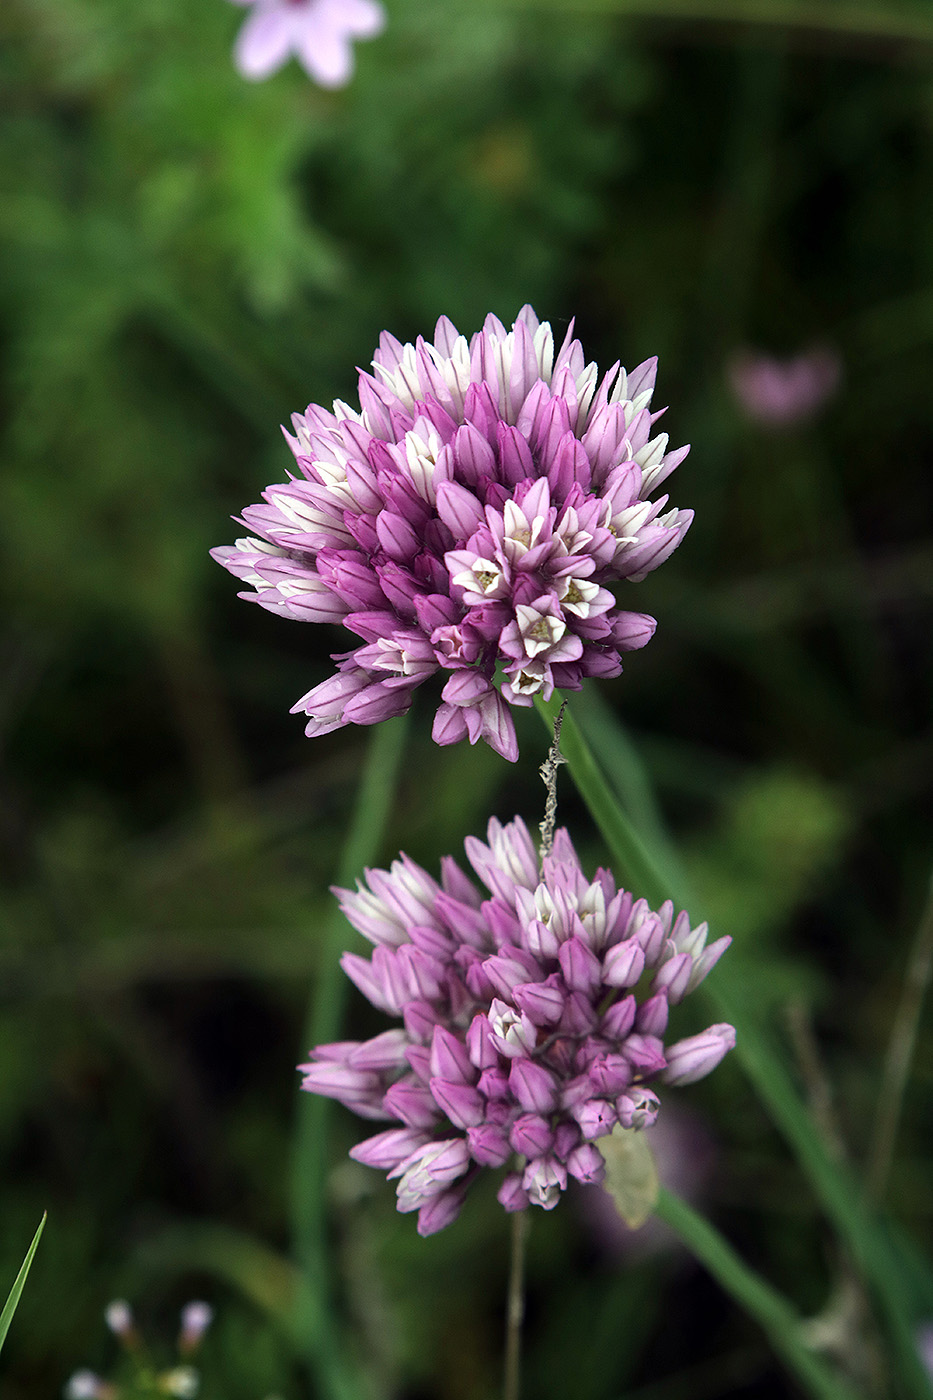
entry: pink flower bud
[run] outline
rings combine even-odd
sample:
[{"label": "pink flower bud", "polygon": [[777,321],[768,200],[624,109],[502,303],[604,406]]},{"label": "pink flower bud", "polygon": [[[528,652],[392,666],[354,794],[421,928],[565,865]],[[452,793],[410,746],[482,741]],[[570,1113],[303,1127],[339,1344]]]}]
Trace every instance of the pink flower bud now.
[{"label": "pink flower bud", "polygon": [[635,1024],[639,1033],[646,1036],[658,1037],[662,1036],[667,1027],[669,1016],[669,1006],[666,992],[648,998],[638,1009]]},{"label": "pink flower bud", "polygon": [[514,1151],[529,1158],[540,1156],[551,1151],[554,1145],[554,1133],[548,1121],[539,1115],[532,1113],[525,1113],[515,1120],[509,1134],[509,1141]]},{"label": "pink flower bud", "polygon": [[520,1011],[524,1012],[536,1025],[549,1026],[559,1021],[564,1007],[565,993],[556,985],[557,979],[553,973],[549,978],[542,982],[525,982],[514,987],[512,993],[512,997]]},{"label": "pink flower bud", "polygon": [[599,1150],[592,1143],[588,1142],[582,1144],[573,1151],[567,1159],[567,1170],[575,1178],[584,1184],[599,1184],[603,1179],[606,1171],[605,1162]]},{"label": "pink flower bud", "polygon": [[507,1212],[513,1212],[526,1209],[529,1203],[528,1194],[522,1184],[522,1175],[518,1173],[510,1173],[504,1179],[497,1193],[497,1199]]},{"label": "pink flower bud", "polygon": [[567,1180],[567,1168],[552,1156],[543,1156],[529,1162],[524,1171],[522,1178],[522,1184],[531,1202],[547,1210],[553,1209],[557,1205],[561,1192],[565,1189]]},{"label": "pink flower bud", "polygon": [[404,1160],[430,1141],[423,1131],[407,1128],[390,1129],[364,1140],[350,1149],[349,1156],[360,1163],[390,1172]]},{"label": "pink flower bud", "polygon": [[553,1074],[539,1064],[527,1059],[514,1059],[509,1074],[509,1085],[519,1104],[529,1112],[548,1113],[557,1107],[558,1095],[557,1083]]},{"label": "pink flower bud", "polygon": [[693,960],[689,953],[675,954],[660,966],[652,982],[653,993],[666,992],[670,1005],[676,1005],[681,1001],[686,993],[693,969]]},{"label": "pink flower bud", "polygon": [[509,1141],[509,1137],[504,1127],[488,1123],[467,1129],[467,1142],[473,1159],[482,1165],[497,1167],[504,1165],[512,1154],[512,1148]]},{"label": "pink flower bud", "polygon": [[419,1209],[417,1223],[418,1234],[424,1238],[445,1228],[455,1220],[459,1214],[464,1200],[464,1192],[460,1187],[438,1193]]},{"label": "pink flower bud", "polygon": [[471,1062],[464,1044],[446,1028],[440,1025],[434,1025],[431,1043],[430,1066],[431,1074],[443,1079],[472,1084],[476,1079],[476,1072]]},{"label": "pink flower bud", "polygon": [[591,1098],[573,1107],[571,1111],[579,1126],[584,1138],[590,1140],[609,1134],[618,1120],[617,1110],[613,1104],[603,1099]]},{"label": "pink flower bud", "polygon": [[493,1034],[488,1017],[482,1013],[478,1013],[473,1019],[466,1033],[466,1044],[471,1062],[479,1071],[498,1067],[499,1055],[493,1039]]},{"label": "pink flower bud", "polygon": [[632,1077],[632,1070],[629,1061],[622,1055],[600,1055],[590,1064],[589,1079],[594,1096],[613,1098],[629,1085]]},{"label": "pink flower bud", "polygon": [[398,1118],[410,1128],[419,1129],[429,1128],[439,1121],[441,1114],[428,1087],[412,1083],[400,1082],[391,1086],[385,1094],[383,1100],[383,1105],[387,1114]]},{"label": "pink flower bud", "polygon": [[651,1126],[656,1120],[660,1105],[657,1097],[652,1091],[636,1085],[616,1101],[616,1107],[619,1114],[619,1120],[623,1127],[638,1130]]},{"label": "pink flower bud", "polygon": [[636,1033],[628,1035],[623,1048],[623,1052],[636,1073],[644,1077],[658,1072],[665,1067],[666,1061],[663,1044],[657,1037]]},{"label": "pink flower bud", "polygon": [[569,988],[586,996],[591,995],[599,986],[602,979],[602,967],[600,961],[579,937],[571,937],[560,946],[558,958],[564,978]]},{"label": "pink flower bud", "polygon": [[620,1041],[628,1035],[635,1023],[636,1015],[636,1004],[634,995],[628,995],[611,1005],[603,1016],[600,1028],[601,1034],[608,1039],[615,1041]]},{"label": "pink flower bud", "polygon": [[604,956],[602,979],[607,986],[624,987],[634,986],[642,975],[645,965],[645,954],[637,937],[632,937],[611,947]]},{"label": "pink flower bud", "polygon": [[476,1089],[460,1082],[447,1081],[433,1077],[430,1081],[430,1091],[437,1104],[456,1127],[465,1128],[478,1126],[484,1120],[486,1105],[483,1095]]},{"label": "pink flower bud", "polygon": [[734,1026],[724,1023],[717,1023],[698,1035],[677,1042],[667,1050],[667,1067],[662,1077],[666,1083],[673,1085],[689,1084],[702,1078],[718,1065],[728,1051],[734,1047],[736,1038]]}]

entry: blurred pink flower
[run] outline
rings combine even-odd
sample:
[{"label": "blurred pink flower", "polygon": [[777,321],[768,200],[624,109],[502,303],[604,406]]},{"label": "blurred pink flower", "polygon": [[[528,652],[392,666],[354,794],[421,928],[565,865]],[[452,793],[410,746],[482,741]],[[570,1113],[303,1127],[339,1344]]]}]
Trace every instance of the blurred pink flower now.
[{"label": "blurred pink flower", "polygon": [[842,379],[842,363],[837,353],[826,346],[816,346],[796,356],[781,360],[756,351],[743,351],[733,357],[727,365],[727,379],[734,397],[747,417],[758,423],[780,427],[793,425],[812,417],[837,390]]},{"label": "blurred pink flower", "polygon": [[919,1356],[932,1382],[933,1380],[933,1321],[927,1320],[917,1328],[915,1338]]},{"label": "blurred pink flower", "polygon": [[233,3],[251,5],[252,9],[237,38],[234,53],[236,67],[245,78],[259,81],[277,71],[293,53],[310,77],[323,87],[336,88],[345,85],[352,75],[354,64],[352,40],[376,36],[383,29],[385,22],[384,10],[377,0],[233,0]]}]

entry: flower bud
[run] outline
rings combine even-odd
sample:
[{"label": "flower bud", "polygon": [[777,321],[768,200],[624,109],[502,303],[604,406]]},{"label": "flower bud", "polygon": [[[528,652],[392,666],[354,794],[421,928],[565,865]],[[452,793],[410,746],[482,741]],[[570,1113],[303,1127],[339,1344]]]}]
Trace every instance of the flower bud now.
[{"label": "flower bud", "polygon": [[697,1081],[712,1071],[735,1044],[736,1036],[735,1029],[727,1023],[717,1023],[698,1035],[677,1042],[667,1050],[667,1066],[662,1077],[667,1084],[682,1085]]}]

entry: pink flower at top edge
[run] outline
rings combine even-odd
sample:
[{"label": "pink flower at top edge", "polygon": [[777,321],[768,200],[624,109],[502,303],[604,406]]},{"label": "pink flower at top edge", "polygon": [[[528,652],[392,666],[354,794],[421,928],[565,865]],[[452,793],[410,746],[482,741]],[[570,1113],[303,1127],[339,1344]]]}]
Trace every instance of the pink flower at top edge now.
[{"label": "pink flower at top edge", "polygon": [[449,856],[443,860],[440,883],[403,854],[388,870],[367,870],[365,888],[336,891],[348,920],[375,946],[370,958],[345,952],[341,966],[371,1003],[403,1023],[363,1042],[348,1041],[318,1046],[302,1069],[303,1089],[337,1099],[363,1117],[388,1125],[350,1151],[352,1157],[397,1179],[398,1210],[417,1213],[420,1234],[434,1233],[456,1218],[469,1183],[482,1167],[508,1167],[498,1195],[506,1210],[555,1207],[569,1179],[599,1184],[606,1169],[597,1142],[618,1124],[638,1130],[655,1122],[660,1102],[648,1083],[687,1084],[710,1072],[736,1042],[734,1028],[723,1023],[666,1046],[668,1013],[705,978],[731,941],[727,936],[706,947],[707,924],[694,927],[667,902],[656,912],[617,887],[606,869],[587,880],[565,829],[556,833],[552,851],[540,866],[526,826],[518,818],[505,826],[491,819],[486,842],[467,838],[467,859],[488,893],[482,892]]},{"label": "pink flower at top edge", "polygon": [[239,32],[234,51],[235,66],[244,77],[257,81],[267,78],[294,55],[311,78],[323,87],[334,88],[344,86],[352,76],[354,64],[352,45],[354,40],[372,37],[381,32],[385,24],[385,12],[377,0],[232,0],[253,7]]},{"label": "pink flower at top edge", "polygon": [[469,343],[445,317],[438,321],[432,343],[403,344],[384,332],[370,373],[359,372],[360,410],[338,401],[330,413],[315,404],[292,418],[294,436],[286,433],[298,470],[286,483],[270,486],[241,519],[254,534],[211,553],[250,588],[242,596],[288,618],[342,624],[355,636],[351,649],[335,656],[337,672],[293,706],[309,717],[305,733],[319,736],[349,723],[368,725],[408,711],[416,688],[441,670],[447,676],[432,735],[439,744],[482,739],[511,761],[518,753],[511,707],[532,705],[534,695],[580,689],[585,678],[618,675],[623,653],[647,644],[655,619],[620,607],[613,588],[642,579],[673,552],[689,527],[693,512],[667,507],[668,496],[651,497],[689,450],[668,451],[668,434],[651,435],[660,412],[650,410],[657,362],[649,359],[628,374],[616,364],[601,378],[569,328],[557,355],[550,326],[525,306],[509,331],[492,315]]}]

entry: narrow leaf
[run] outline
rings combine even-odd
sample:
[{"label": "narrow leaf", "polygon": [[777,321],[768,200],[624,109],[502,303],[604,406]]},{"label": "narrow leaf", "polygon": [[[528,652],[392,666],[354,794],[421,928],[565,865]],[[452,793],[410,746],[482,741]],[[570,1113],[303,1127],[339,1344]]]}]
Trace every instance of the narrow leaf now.
[{"label": "narrow leaf", "polygon": [[44,1213],[21,1268],[17,1276],[0,1316],[0,1350],[2,1348],[14,1314],[17,1307],[47,1219],[47,1213]]}]

